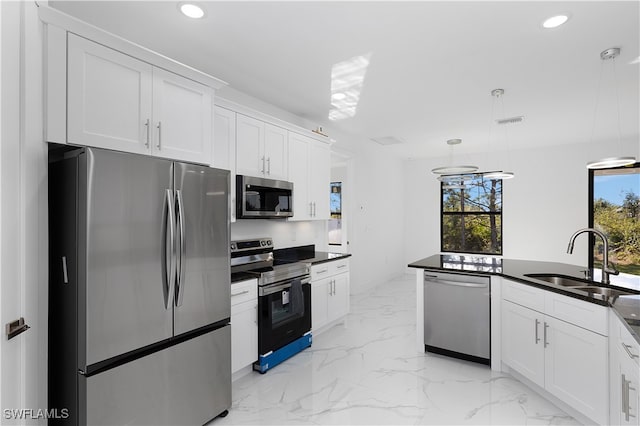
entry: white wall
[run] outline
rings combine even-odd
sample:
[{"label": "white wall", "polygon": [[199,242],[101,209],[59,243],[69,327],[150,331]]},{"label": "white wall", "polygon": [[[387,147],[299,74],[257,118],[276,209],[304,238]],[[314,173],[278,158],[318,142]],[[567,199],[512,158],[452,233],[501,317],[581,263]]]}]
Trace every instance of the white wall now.
[{"label": "white wall", "polygon": [[[578,238],[573,255],[566,254],[568,241],[573,232],[588,225],[588,172],[586,168],[587,160],[613,155],[608,151],[611,147],[594,147],[587,144],[578,144],[510,152],[507,168],[515,173],[515,178],[503,182],[503,256],[510,258],[560,262],[587,266],[588,237]],[[440,252],[440,184],[430,172],[433,167],[448,163],[448,158],[410,160],[406,161],[405,189],[407,194],[405,207],[405,240],[406,244],[405,261],[409,263]],[[467,155],[464,159],[482,167],[487,161],[486,154]],[[624,142],[625,152],[638,156],[640,148],[639,141]]]},{"label": "white wall", "polygon": [[[403,160],[389,157],[384,147],[373,142],[366,137],[341,133],[332,128],[331,123],[314,123],[229,87],[225,87],[215,95],[220,97],[310,130],[321,126],[333,141],[332,150],[338,150],[343,157],[349,158],[348,164],[352,167],[349,205],[351,209],[349,227],[351,262],[351,292],[356,295],[403,273],[406,265],[403,256],[404,225],[402,219],[402,213],[405,203],[404,199]],[[267,220],[240,220],[231,227],[232,239],[272,236],[277,248],[310,244],[315,244],[318,251],[330,250],[327,245],[326,224],[322,222],[283,222]]]}]

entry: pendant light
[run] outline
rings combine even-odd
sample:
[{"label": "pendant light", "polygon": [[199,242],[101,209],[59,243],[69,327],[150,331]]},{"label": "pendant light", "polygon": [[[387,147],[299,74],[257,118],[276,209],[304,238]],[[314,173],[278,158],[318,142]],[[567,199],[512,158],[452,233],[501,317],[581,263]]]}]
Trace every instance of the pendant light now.
[{"label": "pendant light", "polygon": [[[620,119],[620,111],[618,93],[615,64],[615,59],[620,53],[620,48],[610,48],[600,52],[600,57],[602,61],[601,70],[598,82],[598,86],[596,96],[596,103],[594,111],[591,139],[590,145],[593,142],[598,103],[600,92],[600,85],[602,78],[602,69],[605,61],[611,60],[613,69],[614,81],[614,88],[616,99],[618,134],[618,146],[621,152],[622,150],[622,143]],[[635,157],[629,156],[622,156],[618,157],[610,157],[598,160],[590,161],[586,164],[588,169],[599,169],[619,167],[635,164],[636,160]]]},{"label": "pendant light", "polygon": [[[503,121],[506,123],[504,116],[504,101],[501,99],[504,94],[504,89],[497,88],[491,91],[491,95],[494,99],[492,102],[492,117],[491,126],[493,126],[493,123]],[[490,179],[500,179],[504,180],[513,178],[515,173],[506,171],[499,170],[483,173],[483,177]],[[494,120],[495,103],[499,101],[501,102],[502,110],[502,114],[503,118],[500,120]],[[489,144],[491,139],[491,131],[490,129],[489,140]],[[507,142],[507,160],[508,158],[508,140]],[[524,117],[519,117],[520,121]],[[489,151],[489,156],[491,155]]]},{"label": "pendant light", "polygon": [[458,176],[458,180],[460,179],[458,175],[475,172],[478,168],[477,166],[469,165],[453,165],[453,147],[462,143],[462,139],[450,139],[445,143],[450,146],[449,153],[449,166],[437,167],[431,170],[432,173],[438,175],[451,175]]}]

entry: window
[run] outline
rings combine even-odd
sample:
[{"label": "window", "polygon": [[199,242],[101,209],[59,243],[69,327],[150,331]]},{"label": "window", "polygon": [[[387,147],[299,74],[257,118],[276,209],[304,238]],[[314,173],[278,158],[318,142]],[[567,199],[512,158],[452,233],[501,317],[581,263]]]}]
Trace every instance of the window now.
[{"label": "window", "polygon": [[328,241],[329,245],[342,245],[342,182],[332,182],[330,185],[330,219],[328,223],[329,235]]},{"label": "window", "polygon": [[481,174],[468,174],[462,176],[460,181],[441,183],[441,252],[455,252],[502,255],[502,180],[496,179],[484,179]]},{"label": "window", "polygon": [[[640,162],[633,166],[611,169],[589,170],[590,198],[590,226],[599,230],[605,234],[609,242],[609,261],[620,271],[620,275],[610,277],[613,284],[625,282],[639,282],[640,274]],[[601,239],[590,236],[592,243],[589,264],[590,268],[597,268],[594,272],[598,274],[602,265],[603,251],[603,245]]]}]

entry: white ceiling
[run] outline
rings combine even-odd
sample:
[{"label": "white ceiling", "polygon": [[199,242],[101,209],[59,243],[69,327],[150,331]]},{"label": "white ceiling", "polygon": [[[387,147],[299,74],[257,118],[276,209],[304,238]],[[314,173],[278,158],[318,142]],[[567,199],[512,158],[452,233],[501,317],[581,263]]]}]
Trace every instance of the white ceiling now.
[{"label": "white ceiling", "polygon": [[[640,1],[541,2],[375,1],[198,2],[206,9],[205,19],[191,20],[179,14],[176,1],[49,1],[51,6],[228,82],[232,88],[268,102],[320,125],[369,138],[397,137],[406,143],[385,147],[390,154],[408,157],[447,155],[446,139],[464,139],[456,153],[503,149],[508,139],[510,149],[573,143],[611,143],[618,140],[618,121],[616,113],[615,80],[617,78],[622,138],[640,142],[640,63],[631,63],[640,56]],[[335,122],[329,122],[332,65],[366,53],[372,55],[355,117]],[[496,88],[504,88],[503,104],[497,103],[493,118],[508,116],[525,115],[524,123],[498,127],[491,124],[493,99],[489,92]],[[541,27],[543,19],[560,12],[569,13],[570,21],[558,29],[546,30]],[[600,60],[600,52],[611,47],[621,47],[621,55],[613,62]]]}]

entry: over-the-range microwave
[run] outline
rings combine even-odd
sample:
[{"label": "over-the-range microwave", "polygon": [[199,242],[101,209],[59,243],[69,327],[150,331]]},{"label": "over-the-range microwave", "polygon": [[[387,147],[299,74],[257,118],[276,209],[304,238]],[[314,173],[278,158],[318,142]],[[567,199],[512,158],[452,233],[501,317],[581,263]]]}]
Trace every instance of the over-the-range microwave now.
[{"label": "over-the-range microwave", "polygon": [[254,218],[284,218],[293,216],[293,182],[241,175],[236,175],[236,210],[237,218],[243,219]]}]

